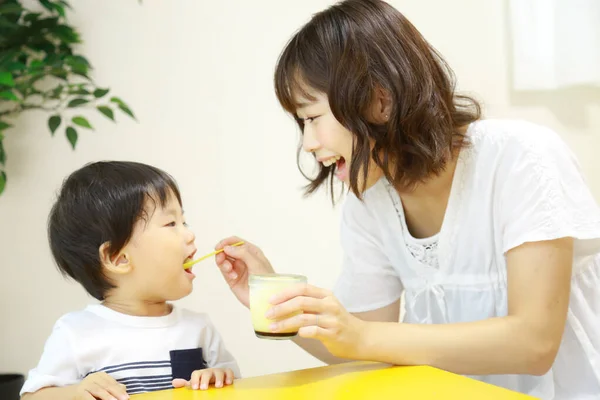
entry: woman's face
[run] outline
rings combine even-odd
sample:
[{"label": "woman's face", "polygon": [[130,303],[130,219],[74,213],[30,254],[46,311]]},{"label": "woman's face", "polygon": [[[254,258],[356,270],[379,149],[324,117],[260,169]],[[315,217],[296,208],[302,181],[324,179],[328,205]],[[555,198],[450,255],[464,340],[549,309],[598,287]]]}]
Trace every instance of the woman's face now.
[{"label": "woman's face", "polygon": [[[350,176],[349,172],[353,153],[354,134],[345,128],[334,116],[330,108],[328,99],[325,93],[307,91],[313,99],[297,98],[296,102],[299,106],[296,111],[297,116],[304,122],[303,137],[303,150],[314,154],[317,160],[326,167],[336,164],[335,175],[341,181],[349,185]],[[362,171],[358,175],[358,187],[361,192],[369,188],[379,180],[382,175],[382,171],[371,158],[366,184],[363,184]]]}]

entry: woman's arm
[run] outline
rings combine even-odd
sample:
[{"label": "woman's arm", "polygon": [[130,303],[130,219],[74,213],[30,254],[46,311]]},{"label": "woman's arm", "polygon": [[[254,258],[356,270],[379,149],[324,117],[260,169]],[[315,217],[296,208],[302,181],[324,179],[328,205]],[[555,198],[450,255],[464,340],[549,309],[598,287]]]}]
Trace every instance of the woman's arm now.
[{"label": "woman's arm", "polygon": [[564,329],[569,300],[573,250],[573,241],[570,237],[550,241],[527,243],[511,250],[506,254],[508,273],[508,316],[474,322],[429,325],[362,321],[346,312],[330,292],[309,286],[293,288],[272,301],[279,305],[272,310],[274,319],[301,309],[306,313],[289,319],[273,326],[275,331],[299,326],[301,337],[319,339],[329,351],[336,357],[384,362],[402,365],[430,365],[456,373],[474,375],[497,374],[524,374],[543,375],[552,366],[559,347]]}]

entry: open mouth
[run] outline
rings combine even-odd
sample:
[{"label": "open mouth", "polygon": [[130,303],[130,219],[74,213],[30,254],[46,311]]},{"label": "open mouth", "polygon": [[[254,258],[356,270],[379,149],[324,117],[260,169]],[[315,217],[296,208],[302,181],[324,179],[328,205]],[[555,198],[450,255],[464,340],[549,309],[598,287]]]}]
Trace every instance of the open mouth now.
[{"label": "open mouth", "polygon": [[336,160],[335,176],[340,180],[343,181],[347,181],[348,177],[348,171],[345,158],[341,157]]},{"label": "open mouth", "polygon": [[346,161],[344,157],[340,155],[336,155],[326,158],[316,158],[325,168],[329,168],[335,165],[335,176],[340,180],[344,182],[348,181],[348,175],[349,175]]},{"label": "open mouth", "polygon": [[322,160],[321,162],[325,167],[329,167],[334,164],[335,164],[341,159],[343,159],[343,157],[338,155],[339,156],[333,156],[329,158]]},{"label": "open mouth", "polygon": [[[196,250],[195,250],[184,259],[183,264],[185,264],[191,261],[193,261],[193,258],[196,252]],[[187,268],[184,268],[184,271],[189,274],[192,274],[193,276],[192,270],[192,266],[191,266]]]}]

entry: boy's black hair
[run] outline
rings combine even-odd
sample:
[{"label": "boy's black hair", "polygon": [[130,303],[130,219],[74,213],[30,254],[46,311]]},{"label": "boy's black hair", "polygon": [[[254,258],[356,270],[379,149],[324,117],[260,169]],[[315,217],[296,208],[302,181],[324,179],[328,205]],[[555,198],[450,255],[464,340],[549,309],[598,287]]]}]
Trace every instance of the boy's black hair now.
[{"label": "boy's black hair", "polygon": [[103,272],[99,249],[102,244],[108,242],[111,256],[117,254],[130,240],[135,224],[138,220],[148,218],[146,205],[148,200],[164,208],[172,192],[181,206],[181,196],[176,182],[169,174],[152,166],[135,162],[103,161],[88,164],[73,173],[64,181],[58,197],[51,210],[48,222],[48,234],[51,251],[60,271],[80,283],[90,295],[99,300],[103,300],[107,291],[114,287]]}]

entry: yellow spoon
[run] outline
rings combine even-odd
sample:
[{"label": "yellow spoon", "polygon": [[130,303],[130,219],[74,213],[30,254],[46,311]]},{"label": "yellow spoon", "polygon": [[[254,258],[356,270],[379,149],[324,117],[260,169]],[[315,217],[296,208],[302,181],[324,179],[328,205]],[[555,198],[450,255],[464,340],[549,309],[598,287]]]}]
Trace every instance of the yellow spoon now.
[{"label": "yellow spoon", "polygon": [[[190,267],[199,262],[208,258],[224,251],[225,250],[221,249],[208,254],[197,259],[183,264],[183,268],[186,269],[190,268]],[[233,246],[238,246],[244,244],[244,243],[245,242],[241,241],[230,245]]]}]

